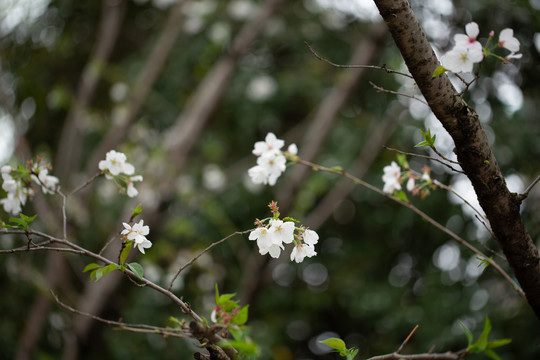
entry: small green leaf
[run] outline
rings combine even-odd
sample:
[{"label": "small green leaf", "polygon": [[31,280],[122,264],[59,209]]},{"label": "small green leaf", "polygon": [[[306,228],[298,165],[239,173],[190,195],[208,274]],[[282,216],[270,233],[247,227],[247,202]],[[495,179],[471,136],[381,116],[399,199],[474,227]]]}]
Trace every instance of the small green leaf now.
[{"label": "small green leaf", "polygon": [[345,349],[346,349],[346,345],[345,345],[344,341],[338,338],[327,338],[329,339],[319,341],[319,342],[327,345],[340,352]]},{"label": "small green leaf", "polygon": [[474,338],[472,333],[460,320],[459,323],[461,326],[467,338],[469,347],[471,345],[472,345]]},{"label": "small green leaf", "polygon": [[132,217],[134,217],[142,213],[142,207],[140,203],[135,209],[132,209]]},{"label": "small green leaf", "polygon": [[444,73],[448,70],[441,65],[434,70],[432,77],[433,78],[434,78]]},{"label": "small green leaf", "polygon": [[344,171],[343,167],[339,166],[335,166],[329,169],[332,171],[335,172],[342,172]]},{"label": "small green leaf", "polygon": [[495,348],[507,345],[507,344],[511,343],[512,339],[510,339],[506,338],[506,339],[493,340],[488,342],[488,347],[492,349],[493,348]]},{"label": "small green leaf", "polygon": [[143,277],[144,270],[142,266],[139,264],[135,262],[133,262],[127,264],[128,268],[139,278],[142,279]]},{"label": "small green leaf", "polygon": [[12,223],[18,224],[14,227],[16,228],[26,230],[28,230],[28,225],[24,220],[17,218],[12,217],[8,220]]},{"label": "small green leaf", "polygon": [[19,215],[22,220],[28,225],[34,221],[36,219],[37,215],[31,216],[32,217],[27,216],[22,213],[19,214]]},{"label": "small green leaf", "polygon": [[404,191],[400,190],[401,191],[395,191],[393,195],[395,197],[402,201],[407,202],[408,202],[408,199]]},{"label": "small green leaf", "polygon": [[402,167],[406,169],[410,168],[409,167],[407,160],[407,159],[406,155],[402,154],[398,154],[396,157],[398,164]]},{"label": "small green leaf", "polygon": [[115,264],[113,263],[103,267],[102,270],[102,276],[104,276],[110,272],[118,269],[119,267]]},{"label": "small green leaf", "polygon": [[87,265],[83,270],[83,272],[87,272],[88,271],[93,270],[100,267],[101,266],[95,263],[91,263]]},{"label": "small green leaf", "polygon": [[93,278],[96,282],[100,280],[103,275],[103,268],[102,269],[101,267],[97,269],[93,271],[92,272],[90,276],[92,280]]},{"label": "small green leaf", "polygon": [[238,314],[235,316],[232,322],[233,324],[238,325],[242,325],[246,323],[248,319],[248,309],[249,305],[244,305],[246,306],[242,307]]},{"label": "small green leaf", "polygon": [[120,254],[119,260],[121,265],[124,265],[127,258],[129,254],[132,247],[133,242],[132,241],[128,241],[126,242],[125,242]]},{"label": "small green leaf", "polygon": [[429,142],[425,141],[422,141],[415,145],[415,147],[421,147],[426,146],[430,147],[431,146]]},{"label": "small green leaf", "polygon": [[488,348],[489,349],[486,349],[482,352],[494,360],[501,360],[501,358],[492,350]]},{"label": "small green leaf", "polygon": [[219,297],[217,301],[216,300],[216,305],[220,305],[223,306],[232,298],[237,294],[235,293],[231,293],[233,294],[224,294],[220,296]]},{"label": "small green leaf", "polygon": [[475,345],[477,345],[480,351],[484,351],[487,347],[488,343],[488,337],[491,330],[492,329],[490,321],[488,317],[486,317],[484,321],[484,327],[482,332]]}]

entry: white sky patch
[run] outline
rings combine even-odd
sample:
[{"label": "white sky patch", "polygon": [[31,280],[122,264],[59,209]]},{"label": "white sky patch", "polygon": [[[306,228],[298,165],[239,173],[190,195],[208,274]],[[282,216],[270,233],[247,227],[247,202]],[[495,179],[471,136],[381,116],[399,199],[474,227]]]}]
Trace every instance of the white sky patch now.
[{"label": "white sky patch", "polygon": [[508,116],[510,116],[515,112],[521,109],[523,105],[523,95],[521,89],[510,79],[508,75],[500,71],[499,71],[494,74],[493,79],[494,86],[496,87],[496,94],[498,99],[505,105],[504,109]]}]

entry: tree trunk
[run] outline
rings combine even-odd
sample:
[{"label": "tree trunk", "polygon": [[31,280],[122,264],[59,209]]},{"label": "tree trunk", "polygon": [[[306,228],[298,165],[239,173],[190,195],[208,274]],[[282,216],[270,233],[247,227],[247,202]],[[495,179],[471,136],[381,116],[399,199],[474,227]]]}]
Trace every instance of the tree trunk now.
[{"label": "tree trunk", "polygon": [[433,112],[454,140],[456,154],[463,170],[471,181],[481,205],[491,225],[494,234],[527,297],[529,303],[536,315],[540,320],[540,267],[538,251],[524,225],[519,213],[522,198],[509,192],[504,179],[476,113],[463,99],[455,89],[446,75],[432,77],[434,70],[439,66],[439,62],[407,0],[374,0],[411,73]]}]

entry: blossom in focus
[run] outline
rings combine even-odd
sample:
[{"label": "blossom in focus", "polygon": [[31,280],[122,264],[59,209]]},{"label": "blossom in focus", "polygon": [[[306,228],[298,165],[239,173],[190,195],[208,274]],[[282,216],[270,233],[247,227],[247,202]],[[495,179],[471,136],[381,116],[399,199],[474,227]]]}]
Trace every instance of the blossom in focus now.
[{"label": "blossom in focus", "polygon": [[269,231],[275,244],[279,244],[283,243],[287,244],[291,243],[294,239],[294,233],[295,227],[294,223],[290,221],[286,222],[279,220],[272,219],[270,222],[270,226]]},{"label": "blossom in focus", "polygon": [[306,229],[303,235],[303,239],[304,243],[311,245],[313,245],[317,244],[319,237],[319,236],[315,231],[311,230],[308,229],[307,231]]},{"label": "blossom in focus", "polygon": [[506,58],[507,59],[517,58],[521,58],[523,54],[517,53],[520,48],[520,43],[518,39],[513,36],[513,30],[509,28],[502,30],[499,36],[498,46],[505,48],[511,52]]},{"label": "blossom in focus", "polygon": [[111,175],[116,176],[122,173],[128,175],[132,175],[135,170],[132,164],[126,162],[127,159],[125,154],[114,150],[110,150],[106,155],[106,159],[99,162],[98,166],[100,170],[105,172],[108,171]]},{"label": "blossom in focus", "polygon": [[290,260],[295,262],[300,263],[304,260],[305,257],[312,257],[316,255],[317,254],[315,250],[314,251],[314,246],[310,244],[298,244],[300,245],[295,245],[292,251],[290,256]]},{"label": "blossom in focus", "polygon": [[124,230],[120,233],[128,240],[134,241],[140,252],[144,254],[146,248],[151,248],[152,244],[146,237],[149,233],[149,226],[144,225],[144,220],[140,220],[140,221],[132,226],[127,223],[123,222]]},{"label": "blossom in focus", "polygon": [[391,194],[395,191],[401,190],[400,180],[401,170],[399,166],[396,162],[392,161],[390,165],[383,167],[383,174],[382,179],[384,183],[383,191],[386,193]]},{"label": "blossom in focus", "polygon": [[415,184],[415,180],[413,176],[409,176],[409,178],[406,185],[407,190],[411,192],[413,191]]},{"label": "blossom in focus", "polygon": [[466,25],[466,34],[456,34],[454,37],[455,45],[453,49],[441,57],[441,63],[443,67],[454,72],[472,72],[474,64],[482,61],[483,57],[483,49],[481,44],[476,40],[479,33],[479,28],[477,24],[473,22]]},{"label": "blossom in focus", "polygon": [[282,151],[280,150],[284,145],[284,141],[278,138],[270,131],[266,136],[264,141],[259,141],[255,143],[254,148],[252,152],[255,155],[260,156],[264,154],[272,153],[274,154],[278,154]]}]

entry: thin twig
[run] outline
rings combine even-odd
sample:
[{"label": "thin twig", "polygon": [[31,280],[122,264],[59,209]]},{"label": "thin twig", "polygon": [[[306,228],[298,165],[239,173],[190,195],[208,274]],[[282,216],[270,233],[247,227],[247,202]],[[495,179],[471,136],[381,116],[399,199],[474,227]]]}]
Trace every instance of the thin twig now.
[{"label": "thin twig", "polygon": [[398,353],[394,353],[372,357],[366,360],[459,360],[464,359],[468,353],[465,349],[457,352],[435,353],[414,354],[408,355],[403,355]]},{"label": "thin twig", "polygon": [[401,75],[413,79],[413,77],[409,74],[394,70],[387,68],[385,64],[381,67],[382,66],[364,65],[342,65],[334,63],[316,53],[314,49],[310,46],[308,42],[304,42],[314,56],[320,60],[325,62],[335,67],[340,68],[361,68],[378,70],[382,70],[388,73]]},{"label": "thin twig", "polygon": [[419,327],[419,325],[416,325],[403,342],[398,349],[397,351],[396,349],[396,353],[401,353],[401,352],[406,344],[407,344],[413,335]]},{"label": "thin twig", "polygon": [[311,167],[316,170],[326,172],[337,174],[345,177],[351,180],[355,183],[379,194],[399,204],[408,208],[420,216],[425,220],[476,254],[483,260],[487,262],[497,270],[512,286],[523,298],[525,298],[525,294],[519,286],[495,261],[484,254],[478,249],[462,238],[438,222],[410,203],[401,200],[391,195],[384,192],[378,188],[342,170],[338,170],[325,167],[301,159],[296,156],[295,161],[298,163]]},{"label": "thin twig", "polygon": [[421,99],[416,97],[413,95],[405,94],[407,93],[398,92],[386,89],[379,86],[370,81],[369,80],[370,85],[377,90],[381,92],[384,92],[396,95],[410,98],[418,101],[422,103],[427,106],[429,106],[428,103]]},{"label": "thin twig", "polygon": [[385,146],[383,146],[386,150],[397,152],[397,153],[415,157],[427,159],[437,162],[447,167],[451,170],[458,173],[464,174],[464,172],[460,170],[458,170],[454,168],[440,159],[424,155],[413,153],[407,152],[397,149]]},{"label": "thin twig", "polygon": [[95,179],[101,175],[101,172],[97,172],[84,183],[75,189],[70,192],[67,196],[70,196],[74,194],[83,189],[92,183]]},{"label": "thin twig", "polygon": [[522,200],[529,196],[530,191],[534,188],[534,187],[540,180],[540,174],[525,190],[522,194],[520,194],[519,198]]},{"label": "thin twig", "polygon": [[50,292],[56,303],[65,309],[76,314],[87,317],[92,319],[109,325],[113,325],[117,326],[122,330],[133,332],[155,334],[174,337],[183,338],[191,337],[191,334],[187,330],[179,329],[167,328],[143,324],[131,324],[119,321],[108,320],[92,314],[78,310],[62,302],[52,290]]},{"label": "thin twig", "polygon": [[213,243],[206,248],[185,264],[178,270],[168,286],[167,290],[170,291],[173,285],[173,284],[181,272],[186,268],[191,265],[201,256],[207,252],[214,247],[222,243],[232,237],[236,235],[243,235],[248,233],[252,231],[252,229],[244,231],[239,231],[231,234],[224,238],[218,241]]}]

